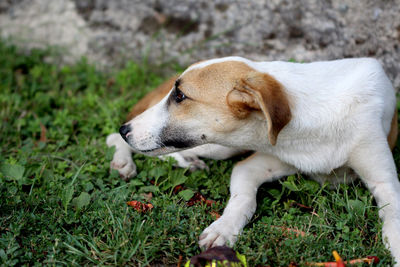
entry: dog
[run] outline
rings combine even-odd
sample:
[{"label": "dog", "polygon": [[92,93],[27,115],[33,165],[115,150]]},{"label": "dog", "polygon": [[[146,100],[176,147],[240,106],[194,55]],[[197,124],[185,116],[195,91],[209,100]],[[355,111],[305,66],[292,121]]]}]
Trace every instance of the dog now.
[{"label": "dog", "polygon": [[244,227],[256,211],[256,192],[261,184],[300,172],[305,174],[321,183],[327,181],[334,184],[359,177],[373,195],[379,208],[379,215],[383,222],[383,237],[396,262],[400,267],[400,186],[391,150],[396,144],[398,129],[395,90],[378,61],[370,58],[346,59],[308,63],[274,62],[258,62],[239,57],[226,57],[202,61],[190,66],[180,75],[175,77],[147,96],[133,108],[126,123],[119,129],[120,136],[116,133],[107,137],[107,145],[117,147],[111,166],[126,178],[136,174],[131,157],[132,152],[153,156],[169,155],[175,158],[181,167],[206,168],[200,157],[223,159],[248,151],[255,151],[252,155],[234,166],[231,176],[229,201],[221,217],[205,229],[199,238],[199,245],[206,248],[227,244],[233,245]]}]

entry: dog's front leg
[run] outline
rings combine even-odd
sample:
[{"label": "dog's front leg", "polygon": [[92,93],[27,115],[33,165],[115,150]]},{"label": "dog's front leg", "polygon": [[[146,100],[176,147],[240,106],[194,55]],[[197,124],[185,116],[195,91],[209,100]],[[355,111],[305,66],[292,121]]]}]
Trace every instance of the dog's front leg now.
[{"label": "dog's front leg", "polygon": [[130,147],[122,138],[119,133],[114,133],[107,136],[106,143],[108,147],[116,146],[116,149],[113,158],[109,167],[118,171],[120,175],[123,179],[127,179],[132,177],[136,175],[136,166],[132,159],[132,154],[133,150]]},{"label": "dog's front leg", "polygon": [[256,196],[258,187],[265,182],[274,180],[286,175],[292,174],[296,172],[295,168],[284,163],[275,157],[270,155],[260,153],[256,153],[248,158],[238,163],[234,168],[231,176],[230,189],[231,197],[221,217],[204,230],[200,237],[199,246],[207,248],[226,244],[233,245],[243,228],[253,215],[256,209]]},{"label": "dog's front leg", "polygon": [[215,144],[205,144],[196,147],[181,151],[165,155],[158,157],[164,160],[169,157],[175,158],[178,167],[184,168],[188,168],[192,171],[199,170],[208,170],[208,166],[206,164],[203,160],[199,159],[199,157],[212,159],[216,160],[220,160],[227,159],[236,155],[246,152],[245,150],[241,150],[234,148],[226,147],[221,145]]},{"label": "dog's front leg", "polygon": [[392,154],[387,143],[385,136],[380,138],[372,135],[373,140],[364,140],[353,152],[348,163],[360,176],[373,195],[379,208],[379,214],[383,222],[383,235],[384,241],[390,250],[396,262],[395,266],[400,267],[400,186]]}]

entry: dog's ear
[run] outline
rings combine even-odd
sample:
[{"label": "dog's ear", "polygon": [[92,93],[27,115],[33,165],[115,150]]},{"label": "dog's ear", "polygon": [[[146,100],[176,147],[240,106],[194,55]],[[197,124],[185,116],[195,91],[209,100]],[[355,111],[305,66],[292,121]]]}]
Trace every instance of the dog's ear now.
[{"label": "dog's ear", "polygon": [[250,73],[245,77],[240,79],[231,91],[227,94],[227,101],[228,105],[237,118],[242,119],[247,117],[253,110],[261,110],[267,121],[268,127],[268,136],[269,140],[272,145],[276,144],[278,134],[291,119],[291,113],[288,100],[281,84],[270,75],[254,71]]}]

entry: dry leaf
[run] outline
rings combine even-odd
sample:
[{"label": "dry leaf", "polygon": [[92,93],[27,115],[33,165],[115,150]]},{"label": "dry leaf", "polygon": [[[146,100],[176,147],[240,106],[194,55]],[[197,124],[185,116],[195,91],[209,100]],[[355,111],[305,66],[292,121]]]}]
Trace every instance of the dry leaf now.
[{"label": "dry leaf", "polygon": [[141,195],[147,202],[151,202],[149,201],[151,200],[153,196],[152,192],[148,192],[150,193],[142,193]]},{"label": "dry leaf", "polygon": [[173,193],[176,194],[177,194],[184,189],[182,185],[177,185],[179,186],[175,186],[174,190],[173,188]]},{"label": "dry leaf", "polygon": [[43,142],[47,142],[47,136],[46,138],[47,131],[46,127],[40,122],[41,133],[40,134],[40,141]]},{"label": "dry leaf", "polygon": [[187,202],[187,206],[192,206],[196,204],[197,203],[201,202],[205,202],[206,199],[205,199],[203,195],[197,192],[198,193],[195,193],[193,197]]},{"label": "dry leaf", "polygon": [[198,193],[195,193],[193,197],[187,202],[187,206],[192,206],[200,202],[200,203],[204,203],[208,206],[210,207],[216,203],[216,201],[207,199],[201,194],[197,192]]},{"label": "dry leaf", "polygon": [[305,232],[298,229],[285,227],[283,226],[271,226],[271,228],[278,229],[279,229],[283,232],[293,233],[297,236],[296,237],[300,236],[303,237],[307,235]]},{"label": "dry leaf", "polygon": [[340,267],[352,265],[357,265],[361,263],[366,263],[370,265],[373,263],[379,263],[379,258],[375,256],[368,256],[364,258],[355,259],[347,261],[341,262],[343,263],[335,262],[309,262],[311,263],[306,262],[305,265],[308,266],[312,266],[331,267]]},{"label": "dry leaf", "polygon": [[127,205],[133,207],[136,211],[141,212],[146,212],[152,209],[153,207],[153,205],[151,203],[147,204],[137,201],[129,201],[128,200]]},{"label": "dry leaf", "polygon": [[178,264],[177,262],[177,267],[181,267],[181,265],[183,257],[182,255],[179,255]]},{"label": "dry leaf", "polygon": [[215,219],[219,219],[221,216],[218,212],[214,211],[210,211],[210,213]]}]

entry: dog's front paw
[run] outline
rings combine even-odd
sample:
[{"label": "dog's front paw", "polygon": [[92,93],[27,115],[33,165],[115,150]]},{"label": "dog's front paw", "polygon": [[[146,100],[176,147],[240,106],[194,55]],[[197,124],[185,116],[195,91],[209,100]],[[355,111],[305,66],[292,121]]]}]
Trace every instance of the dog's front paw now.
[{"label": "dog's front paw", "polygon": [[173,154],[179,154],[174,158],[176,159],[179,166],[185,168],[189,168],[190,171],[203,170],[209,170],[208,166],[206,164],[203,160],[199,159],[197,155],[193,153],[189,150],[179,151]]},{"label": "dog's front paw", "polygon": [[199,238],[199,247],[207,249],[211,247],[226,245],[233,246],[237,239],[238,233],[239,235],[239,230],[235,228],[233,224],[235,222],[229,222],[222,217],[214,222],[208,227],[203,231]]},{"label": "dog's front paw", "polygon": [[133,161],[131,155],[126,153],[118,153],[118,149],[114,155],[112,162],[111,160],[110,168],[118,171],[120,176],[124,179],[128,179],[135,176],[137,174],[136,170],[136,166]]},{"label": "dog's front paw", "polygon": [[166,159],[164,158],[170,157],[174,158],[176,161],[176,165],[179,167],[183,168],[187,168],[191,171],[202,170],[209,170],[208,166],[206,164],[203,160],[199,159],[197,155],[193,153],[189,150],[185,150],[185,151],[176,152],[162,156],[158,156],[162,159]]},{"label": "dog's front paw", "polygon": [[205,170],[209,171],[209,168],[204,161],[199,159],[196,157],[197,158],[192,158],[186,159],[188,163],[189,169],[192,172],[198,170]]}]

